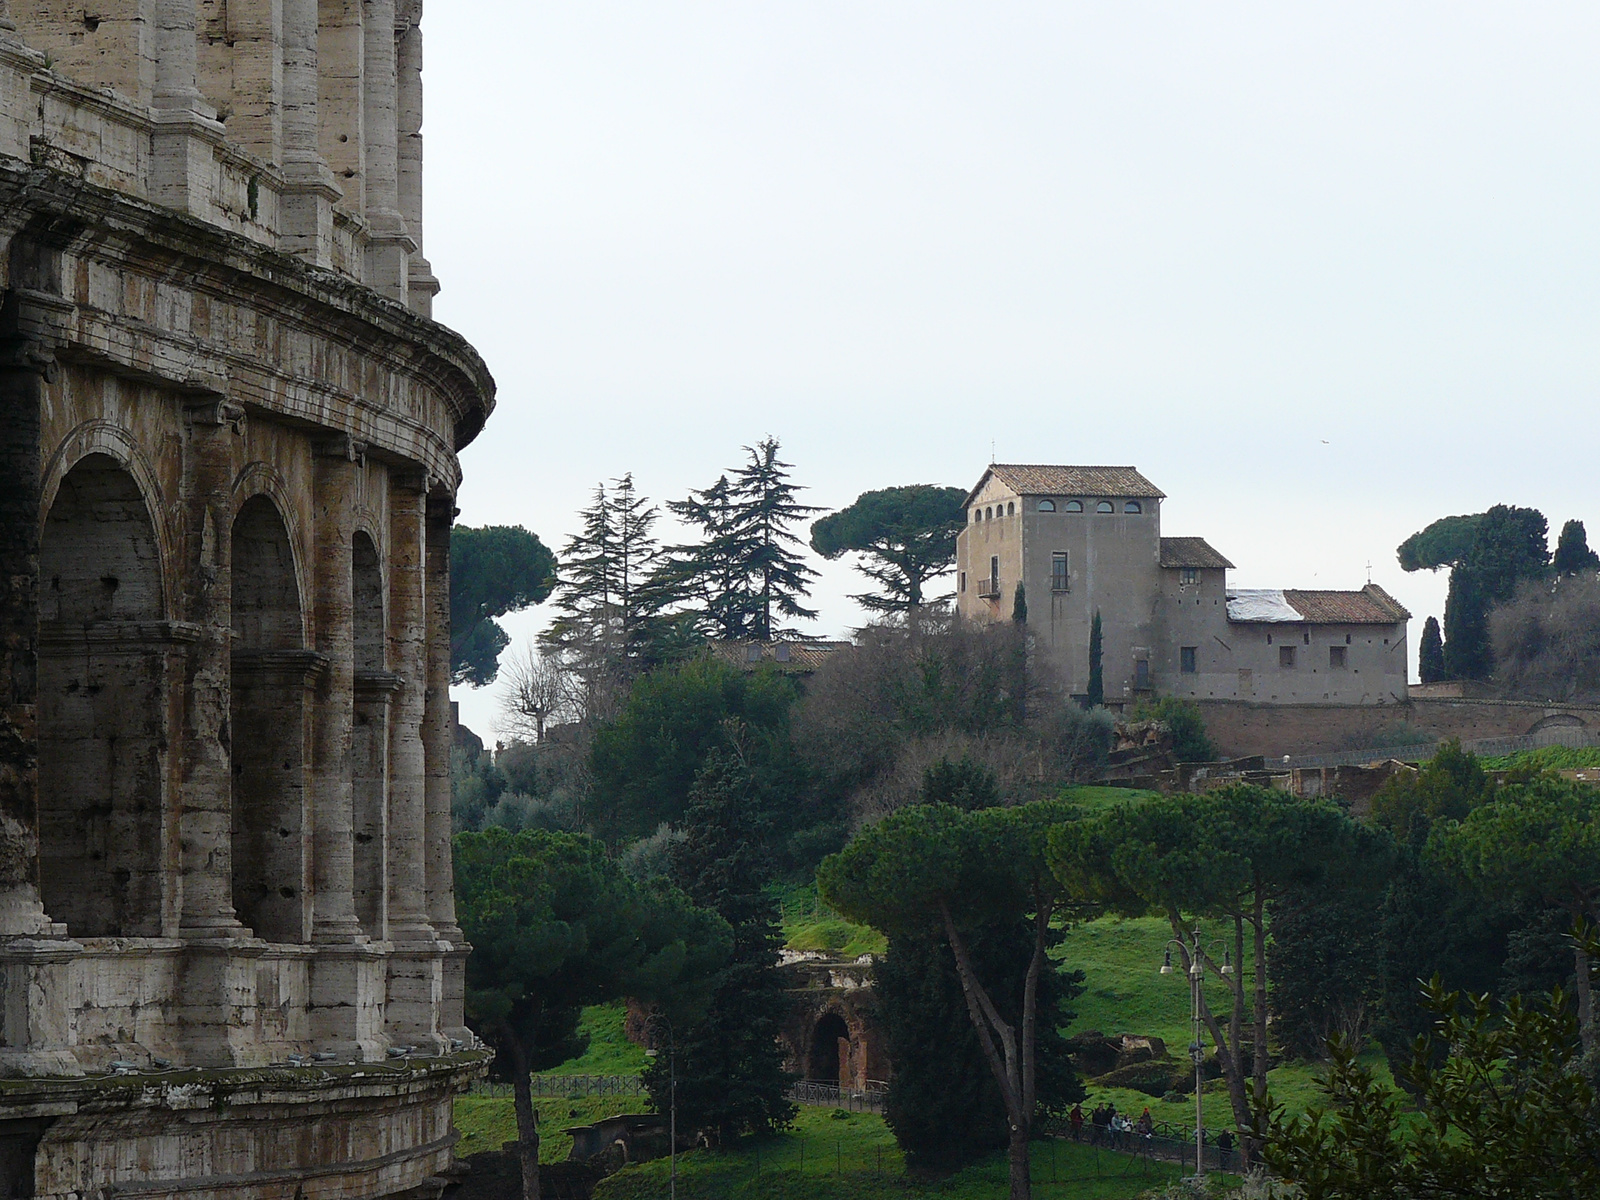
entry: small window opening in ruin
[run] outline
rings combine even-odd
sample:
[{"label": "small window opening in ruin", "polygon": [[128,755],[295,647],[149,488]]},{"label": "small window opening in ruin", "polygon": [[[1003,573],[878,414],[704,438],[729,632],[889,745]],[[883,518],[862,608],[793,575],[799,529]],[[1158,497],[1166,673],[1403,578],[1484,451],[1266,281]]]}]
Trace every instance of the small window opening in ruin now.
[{"label": "small window opening in ruin", "polygon": [[1048,499],[1039,500],[1038,507],[1038,512],[1055,512],[1056,508],[1055,501]]},{"label": "small window opening in ruin", "polygon": [[845,1077],[848,1061],[849,1029],[842,1017],[832,1012],[823,1015],[817,1022],[813,1030],[807,1064],[807,1075],[810,1080],[840,1086],[848,1086],[849,1082]]},{"label": "small window opening in ruin", "polygon": [[1066,550],[1052,553],[1051,565],[1052,569],[1051,578],[1051,588],[1053,592],[1069,592],[1069,557]]},{"label": "small window opening in ruin", "polygon": [[1065,511],[1069,513],[1081,513],[1084,511],[1082,501],[1076,499],[1068,500],[1065,506]]},{"label": "small window opening in ruin", "polygon": [[1142,505],[1140,501],[1136,500],[1130,500],[1125,502],[1123,511],[1128,514],[1142,514]]},{"label": "small window opening in ruin", "polygon": [[1272,636],[1269,631],[1266,635],[1266,641],[1268,645],[1272,645]]},{"label": "small window opening in ruin", "polygon": [[1305,630],[1303,633],[1303,641],[1305,645],[1311,645],[1311,640],[1309,630]]},{"label": "small window opening in ruin", "polygon": [[1180,569],[1180,584],[1186,586],[1192,586],[1198,584],[1198,572],[1197,568],[1191,567],[1185,567]]},{"label": "small window opening in ruin", "polygon": [[1296,665],[1296,646],[1279,646],[1279,664],[1281,669],[1294,669]]},{"label": "small window opening in ruin", "polygon": [[1347,668],[1347,649],[1343,646],[1331,646],[1329,650],[1329,668],[1335,670],[1342,670]]},{"label": "small window opening in ruin", "polygon": [[1114,504],[1108,500],[1100,500],[1095,507],[1098,514],[1109,514],[1114,513],[1115,509]]},{"label": "small window opening in ruin", "polygon": [[962,594],[966,592],[966,578],[967,580],[966,572],[959,572],[959,590]]},{"label": "small window opening in ruin", "polygon": [[1180,672],[1186,674],[1197,674],[1197,646],[1185,646],[1180,648]]},{"label": "small window opening in ruin", "polygon": [[1350,645],[1352,642],[1352,635],[1348,633],[1345,636],[1345,641],[1346,645]]},{"label": "small window opening in ruin", "polygon": [[97,15],[90,15],[87,12],[83,18],[83,26],[87,31],[92,33],[97,31],[101,22],[101,17]]}]

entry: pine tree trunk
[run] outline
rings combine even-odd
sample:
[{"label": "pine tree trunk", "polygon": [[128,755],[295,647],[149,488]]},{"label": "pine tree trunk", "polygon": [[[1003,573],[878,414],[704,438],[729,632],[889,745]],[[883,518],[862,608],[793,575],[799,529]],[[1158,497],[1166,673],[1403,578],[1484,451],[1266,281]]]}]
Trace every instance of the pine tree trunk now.
[{"label": "pine tree trunk", "polygon": [[1581,944],[1574,944],[1575,964],[1575,977],[1578,1005],[1578,1015],[1580,1034],[1586,1061],[1594,1062],[1600,1042],[1595,1026],[1594,1000],[1591,977],[1591,965],[1589,956]]},{"label": "pine tree trunk", "polygon": [[537,1114],[532,1103],[530,1075],[525,1054],[517,1036],[507,1029],[504,1042],[512,1060],[515,1115],[518,1133],[518,1153],[523,1183],[523,1200],[540,1200],[539,1155],[539,1136],[537,1128]]},{"label": "pine tree trunk", "polygon": [[1009,1200],[1031,1200],[1031,1185],[1029,1151],[1030,1147],[1029,1131],[1013,1122],[1010,1129],[1008,1146],[1009,1168]]}]

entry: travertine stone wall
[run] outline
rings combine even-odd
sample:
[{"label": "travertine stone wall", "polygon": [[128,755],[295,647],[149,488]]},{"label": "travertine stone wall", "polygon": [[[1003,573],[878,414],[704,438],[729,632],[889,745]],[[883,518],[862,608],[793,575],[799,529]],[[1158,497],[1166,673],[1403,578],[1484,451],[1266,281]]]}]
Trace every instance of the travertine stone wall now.
[{"label": "travertine stone wall", "polygon": [[111,0],[88,7],[58,0],[18,0],[10,6],[23,45],[35,52],[13,87],[27,128],[9,153],[46,161],[110,187],[160,203],[346,275],[427,316],[439,285],[422,256],[422,103],[421,0]]},{"label": "travertine stone wall", "polygon": [[[0,1193],[74,1198],[118,1188],[198,1198],[265,1195],[259,1187],[366,1196],[428,1195],[451,1156],[450,1093],[484,1064],[462,1019],[466,947],[454,914],[449,842],[448,555],[461,449],[491,411],[494,383],[470,346],[426,317],[435,284],[420,254],[420,5],[409,0],[111,0],[93,12],[52,2],[0,5],[0,1076],[50,1078],[54,1099],[42,1108],[23,1083],[0,1090]],[[125,1087],[100,1076],[117,1062],[136,1077]]]}]

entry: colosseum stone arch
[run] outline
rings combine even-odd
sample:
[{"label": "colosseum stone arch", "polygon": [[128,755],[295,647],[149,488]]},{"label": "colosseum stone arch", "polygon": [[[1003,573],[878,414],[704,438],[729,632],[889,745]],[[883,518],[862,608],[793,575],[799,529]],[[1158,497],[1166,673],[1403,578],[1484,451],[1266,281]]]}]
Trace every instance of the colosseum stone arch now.
[{"label": "colosseum stone arch", "polygon": [[194,0],[126,0],[93,19],[42,0],[0,0],[0,607],[0,1076],[0,1195],[186,1195],[436,1195],[452,1158],[451,1100],[488,1058],[463,1021],[465,943],[454,913],[450,855],[448,555],[461,450],[493,410],[493,380],[470,345],[430,319],[437,282],[422,251],[420,0],[212,5]]}]

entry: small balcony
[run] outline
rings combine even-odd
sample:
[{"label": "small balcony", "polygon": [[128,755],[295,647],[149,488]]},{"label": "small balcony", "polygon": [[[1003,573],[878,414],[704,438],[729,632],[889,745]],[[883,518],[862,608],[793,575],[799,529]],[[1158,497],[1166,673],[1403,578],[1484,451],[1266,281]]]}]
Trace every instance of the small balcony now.
[{"label": "small balcony", "polygon": [[977,583],[977,593],[980,598],[997,599],[1001,596],[1001,588],[1000,579],[996,576],[987,578],[980,578]]}]

